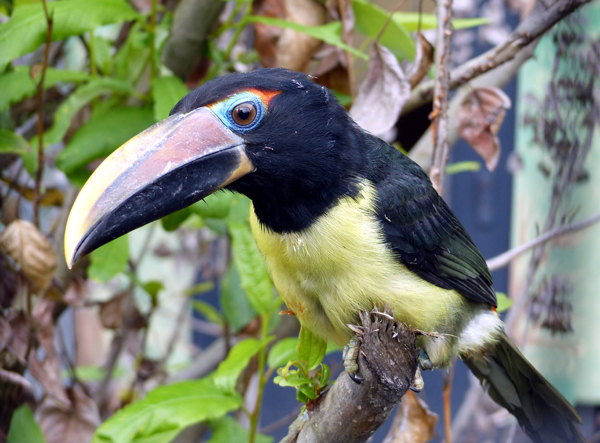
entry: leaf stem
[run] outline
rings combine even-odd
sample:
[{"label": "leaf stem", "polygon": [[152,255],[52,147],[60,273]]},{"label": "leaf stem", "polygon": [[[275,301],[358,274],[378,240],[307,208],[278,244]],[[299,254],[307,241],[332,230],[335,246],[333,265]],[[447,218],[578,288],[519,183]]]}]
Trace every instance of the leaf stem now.
[{"label": "leaf stem", "polygon": [[152,87],[156,74],[156,67],[155,63],[156,53],[156,29],[157,7],[157,0],[152,0],[151,7],[151,11],[149,28],[150,38],[150,84]]},{"label": "leaf stem", "polygon": [[[266,360],[266,346],[263,346],[259,352],[258,359],[258,368],[257,373],[259,377],[259,383],[257,399],[254,411],[250,417],[251,425],[249,443],[255,443],[255,442],[262,403],[262,399],[266,382],[271,372],[265,372]],[[263,314],[261,317],[261,339],[264,339],[268,333],[269,315]]]},{"label": "leaf stem", "polygon": [[33,207],[34,213],[34,223],[39,229],[39,208],[41,200],[40,189],[43,176],[43,172],[45,160],[43,136],[44,132],[44,85],[46,72],[48,63],[51,40],[53,21],[48,12],[46,0],[42,0],[43,7],[47,25],[46,34],[46,43],[40,80],[37,87],[38,101],[38,162],[35,180],[34,195],[34,203]]}]

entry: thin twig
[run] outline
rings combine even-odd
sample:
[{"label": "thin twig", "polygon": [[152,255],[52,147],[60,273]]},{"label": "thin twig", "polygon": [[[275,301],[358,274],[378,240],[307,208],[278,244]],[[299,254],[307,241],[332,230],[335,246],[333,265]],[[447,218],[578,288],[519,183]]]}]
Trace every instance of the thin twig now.
[{"label": "thin twig", "polygon": [[290,424],[299,414],[301,409],[300,405],[292,410],[292,412],[286,415],[264,427],[259,428],[259,432],[263,434],[269,434],[277,430],[282,427]]},{"label": "thin twig", "polygon": [[[340,16],[342,24],[342,36],[345,44],[352,45],[352,34],[348,28],[348,19],[346,14],[346,10],[349,0],[341,0],[339,3],[339,8]],[[353,63],[353,59],[352,54],[348,51],[344,51],[344,54],[347,67],[348,77],[350,85],[350,92],[352,100],[354,100],[356,96],[356,83],[354,70]]]},{"label": "thin twig", "polygon": [[43,172],[45,160],[43,136],[44,130],[44,85],[46,72],[48,63],[51,40],[53,21],[48,12],[46,0],[42,0],[45,17],[47,25],[46,34],[46,44],[44,52],[44,56],[40,80],[37,86],[38,104],[38,162],[35,180],[34,193],[34,203],[33,207],[34,213],[34,224],[39,228],[39,207],[41,200],[40,189],[43,176]]},{"label": "thin twig", "polygon": [[562,235],[579,231],[584,229],[596,223],[600,222],[600,212],[582,221],[559,227],[546,232],[538,237],[488,260],[487,263],[491,272],[502,268],[508,265],[513,260],[525,252],[535,247]]},{"label": "thin twig", "polygon": [[431,130],[434,148],[433,155],[433,165],[431,171],[431,177],[434,188],[441,194],[443,190],[443,179],[449,151],[448,134],[448,114],[447,116],[449,94],[452,26],[452,0],[437,0],[437,35],[435,52],[436,58],[436,70]]},{"label": "thin twig", "polygon": [[449,374],[444,374],[443,387],[444,418],[445,434],[445,443],[451,443],[452,439],[451,426],[451,395],[452,387],[456,364],[456,358],[454,357],[451,363],[451,366]]},{"label": "thin twig", "polygon": [[[592,0],[558,0],[549,8],[541,14],[530,14],[509,37],[507,41],[454,69],[451,73],[449,87],[452,90],[465,83],[493,69],[514,58],[518,52],[543,34],[555,24],[583,5]],[[402,110],[401,115],[405,114],[433,100],[435,83],[431,80],[423,83],[413,90]]]}]

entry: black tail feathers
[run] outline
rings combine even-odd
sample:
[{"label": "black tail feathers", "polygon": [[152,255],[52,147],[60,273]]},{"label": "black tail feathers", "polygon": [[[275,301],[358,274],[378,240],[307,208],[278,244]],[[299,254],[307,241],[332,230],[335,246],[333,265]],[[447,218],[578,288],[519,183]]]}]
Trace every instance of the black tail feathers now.
[{"label": "black tail feathers", "polygon": [[503,333],[500,339],[493,347],[486,349],[485,356],[479,355],[460,356],[486,389],[491,398],[517,418],[518,422],[530,438],[537,443],[580,443],[585,441],[579,429],[581,419],[573,407],[527,360],[507,336]]}]

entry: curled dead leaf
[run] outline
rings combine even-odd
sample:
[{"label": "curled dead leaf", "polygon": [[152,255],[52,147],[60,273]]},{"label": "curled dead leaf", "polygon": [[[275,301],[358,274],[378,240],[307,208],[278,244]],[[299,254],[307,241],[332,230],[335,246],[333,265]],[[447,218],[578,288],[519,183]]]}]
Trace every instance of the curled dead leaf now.
[{"label": "curled dead leaf", "polygon": [[[272,26],[256,23],[255,28],[255,46],[260,56],[262,65],[266,67],[278,66],[297,71],[305,71],[311,60],[322,44],[320,40],[290,29],[282,29]],[[263,0],[254,7],[254,14],[285,19],[306,26],[317,26],[325,24],[326,20],[324,6],[316,0]]]},{"label": "curled dead leaf", "polygon": [[56,258],[50,243],[37,227],[30,222],[25,220],[14,220],[0,235],[0,249],[14,260],[19,266],[21,270],[30,283],[34,292],[44,291],[50,285],[56,264]]},{"label": "curled dead leaf", "polygon": [[0,252],[0,309],[5,309],[11,307],[18,293],[21,286],[21,279],[17,271],[13,267],[6,256]]},{"label": "curled dead leaf", "polygon": [[361,127],[375,135],[383,138],[395,125],[403,106],[410,94],[410,85],[395,56],[386,48],[376,43],[372,47],[369,63],[369,72],[359,89],[358,95],[350,111],[351,116]]},{"label": "curled dead leaf", "polygon": [[51,396],[46,396],[44,400],[36,412],[36,418],[46,438],[47,443],[78,443],[90,441],[96,429],[101,422],[97,406],[92,399],[87,396],[80,387],[76,386],[75,388],[68,388],[66,392],[67,401],[61,401]]},{"label": "curled dead leaf", "polygon": [[499,88],[491,87],[483,87],[474,89],[466,95],[460,106],[457,115],[458,134],[484,159],[487,169],[492,171],[496,168],[500,155],[500,146],[497,134],[504,119],[506,112],[511,106],[510,98]]},{"label": "curled dead leaf", "polygon": [[[140,329],[146,325],[146,321],[133,302],[129,298],[129,291],[123,291],[118,294],[108,301],[100,304],[100,310],[99,314],[101,323],[106,329],[120,329],[123,327],[125,318],[127,317],[128,327],[135,330]],[[126,309],[129,312],[125,313]]]},{"label": "curled dead leaf", "polygon": [[0,368],[0,397],[3,401],[0,401],[0,437],[7,433],[14,410],[24,403],[28,403],[32,408],[35,404],[35,401],[32,384],[24,377],[17,373]]},{"label": "curled dead leaf", "polygon": [[432,66],[434,61],[434,47],[419,31],[417,34],[418,43],[416,49],[415,59],[411,66],[407,71],[407,75],[411,88],[412,89],[416,87],[427,74]]},{"label": "curled dead leaf", "polygon": [[2,332],[4,345],[0,347],[0,368],[18,370],[25,367],[25,361],[28,345],[30,329],[25,314],[21,311],[17,311],[13,310],[7,314],[7,316],[2,323]]},{"label": "curled dead leaf", "polygon": [[383,443],[425,443],[430,441],[435,435],[435,427],[438,419],[438,415],[430,411],[424,401],[418,398],[410,389],[403,397],[389,432]]}]

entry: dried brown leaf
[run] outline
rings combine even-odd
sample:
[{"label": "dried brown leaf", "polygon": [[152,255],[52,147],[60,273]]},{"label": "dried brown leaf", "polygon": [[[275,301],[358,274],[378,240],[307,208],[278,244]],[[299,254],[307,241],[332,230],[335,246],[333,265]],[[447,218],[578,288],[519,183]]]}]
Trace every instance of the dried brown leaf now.
[{"label": "dried brown leaf", "polygon": [[407,71],[407,75],[411,88],[411,89],[415,88],[428,73],[434,61],[434,46],[418,31],[417,36],[418,41],[415,59],[411,66]]},{"label": "dried brown leaf", "polygon": [[[254,36],[255,48],[258,53],[262,67],[273,67],[277,66],[277,42],[283,31],[282,28],[267,25],[260,23],[254,23]],[[270,17],[282,19],[286,19],[286,12],[283,0],[264,0],[254,2],[253,11],[254,15]]]},{"label": "dried brown leaf", "polygon": [[13,311],[8,314],[7,318],[10,329],[10,335],[6,344],[6,350],[20,362],[25,364],[25,358],[27,351],[29,339],[30,327],[25,315],[22,311]]},{"label": "dried brown leaf", "polygon": [[33,292],[38,292],[45,289],[50,285],[56,264],[56,258],[50,243],[46,238],[32,223],[25,220],[14,220],[0,235],[0,249],[12,258],[19,266],[24,274],[31,284]]},{"label": "dried brown leaf", "polygon": [[100,320],[103,326],[108,329],[121,329],[123,325],[123,313],[127,300],[128,292],[125,291],[118,294],[107,302],[101,303],[99,312]]},{"label": "dried brown leaf", "polygon": [[491,87],[482,87],[470,91],[462,102],[457,114],[458,134],[485,160],[487,169],[492,171],[496,168],[500,155],[500,146],[497,134],[505,116],[506,110],[510,108],[511,102],[508,96],[499,88]]},{"label": "dried brown leaf", "polygon": [[383,443],[425,443],[430,441],[435,435],[435,427],[438,419],[438,415],[430,411],[424,401],[418,398],[410,389],[403,397],[393,421],[392,426]]},{"label": "dried brown leaf", "polygon": [[[133,302],[129,305],[128,301],[129,291],[123,291],[108,301],[100,304],[100,313],[99,311],[100,320],[103,326],[108,329],[120,329],[123,327],[126,316],[127,317],[128,327],[132,329],[138,330],[146,326],[146,320],[139,311]],[[129,311],[125,314],[126,309]]]},{"label": "dried brown leaf", "polygon": [[[268,67],[276,66],[298,71],[305,71],[315,54],[322,45],[321,41],[302,33],[289,29],[284,29],[257,23],[255,27],[255,47],[258,52],[263,66]],[[264,0],[254,6],[254,14],[259,15],[284,19],[306,26],[317,26],[325,24],[326,20],[325,7],[316,0]]]},{"label": "dried brown leaf", "polygon": [[9,260],[4,254],[0,253],[0,309],[5,309],[11,307],[19,291],[21,280],[17,271],[10,265]]},{"label": "dried brown leaf", "polygon": [[404,104],[410,95],[410,85],[395,56],[386,48],[374,43],[371,53],[369,64],[369,71],[367,77],[361,85],[356,99],[350,111],[351,116],[361,127],[377,136],[382,137],[394,127]]},{"label": "dried brown leaf", "polygon": [[[305,34],[289,29],[284,29],[280,37],[277,42],[277,52],[276,61],[278,66],[292,70],[299,71],[305,71],[316,52],[318,51],[322,44],[321,40],[316,39]],[[325,24],[326,20],[325,13],[325,9],[322,4],[315,0],[284,0],[287,18],[287,20],[306,26],[317,26]]]},{"label": "dried brown leaf", "polygon": [[79,387],[67,389],[67,401],[62,401],[47,395],[44,400],[36,412],[36,418],[46,438],[47,443],[78,443],[90,441],[95,430],[99,426],[101,422],[97,406]]},{"label": "dried brown leaf", "polygon": [[20,374],[0,368],[0,402],[0,440],[3,434],[8,431],[10,420],[15,409],[24,403],[29,403],[31,407],[35,405],[35,401],[32,384]]}]

